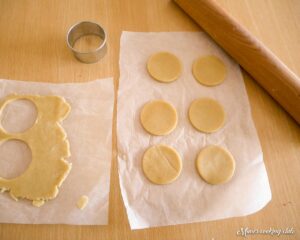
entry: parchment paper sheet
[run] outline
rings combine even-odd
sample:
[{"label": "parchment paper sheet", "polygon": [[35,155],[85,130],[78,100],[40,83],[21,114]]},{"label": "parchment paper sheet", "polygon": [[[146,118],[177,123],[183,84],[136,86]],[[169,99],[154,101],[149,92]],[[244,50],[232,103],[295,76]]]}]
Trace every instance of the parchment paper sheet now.
[{"label": "parchment paper sheet", "polygon": [[[63,121],[62,126],[66,130],[68,139],[70,144],[71,157],[67,160],[72,163],[72,170],[60,188],[57,198],[48,202],[43,206],[39,208],[33,207],[30,201],[25,200],[13,201],[7,193],[0,194],[0,222],[5,223],[13,223],[56,224],[60,223],[67,224],[92,225],[104,225],[108,224],[109,191],[110,183],[110,175],[112,144],[112,124],[114,97],[113,82],[113,78],[108,78],[85,83],[54,84],[48,83],[38,83],[7,80],[0,80],[0,99],[11,93],[41,95],[55,95],[64,97],[71,106],[71,111],[68,117]],[[82,194],[89,196],[89,202],[87,206],[84,210],[80,210],[76,207],[76,203]]]},{"label": "parchment paper sheet", "polygon": [[[267,175],[263,160],[263,155],[252,119],[247,95],[239,66],[216,45],[206,34],[199,32],[141,33],[123,32],[121,39],[120,62],[120,81],[118,101],[118,156],[120,185],[131,228],[135,229],[213,220],[246,215],[256,212],[265,206],[272,199]],[[166,144],[176,148],[183,160],[183,168],[180,177],[172,184],[160,186],[152,184],[144,177],[141,167],[142,156],[147,147],[161,143]],[[201,148],[211,144],[219,145],[229,150],[233,155],[236,161],[236,169],[234,177],[226,184],[213,186],[205,183],[198,174],[195,167],[196,157]],[[179,116],[177,128],[168,136],[158,137],[153,137],[143,130],[139,120],[141,108],[147,102],[154,99],[163,99],[173,104],[177,111]],[[225,125],[221,130],[212,134],[204,134],[195,130],[189,122],[187,114],[190,103],[195,99],[200,97],[210,97],[219,101],[224,107],[227,117]],[[174,53],[181,61],[183,65],[183,73],[177,81],[167,84],[160,83],[152,79],[146,71],[146,62],[150,55],[159,51],[168,51]],[[206,87],[201,85],[193,78],[191,69],[193,61],[197,58],[206,55],[215,55],[222,59],[228,70],[228,74],[223,84],[215,87]]]}]

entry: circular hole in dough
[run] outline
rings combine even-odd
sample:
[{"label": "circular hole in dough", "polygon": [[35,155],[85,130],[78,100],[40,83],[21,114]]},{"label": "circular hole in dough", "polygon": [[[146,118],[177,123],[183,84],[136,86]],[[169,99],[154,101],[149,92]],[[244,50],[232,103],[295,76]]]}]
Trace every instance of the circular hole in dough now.
[{"label": "circular hole in dough", "polygon": [[227,72],[226,68],[223,62],[218,58],[214,56],[205,56],[207,57],[202,57],[196,60],[193,64],[192,71],[195,78],[198,82],[204,85],[209,86],[215,86],[221,84],[224,80],[226,76]]},{"label": "circular hole in dough", "polygon": [[31,162],[32,154],[30,149],[26,143],[22,141],[18,140],[8,140],[1,143],[0,144],[0,175],[2,178],[9,179],[15,178],[19,176],[26,171],[26,170],[29,166]]},{"label": "circular hole in dough", "polygon": [[232,177],[234,173],[235,169],[235,161],[232,155],[226,150],[222,148],[217,146],[212,145],[206,147],[201,150],[197,158],[196,165],[198,171],[203,180],[210,184],[220,184],[228,182]]},{"label": "circular hole in dough", "polygon": [[221,128],[224,124],[225,120],[225,113],[222,106],[216,101],[212,99],[208,98],[201,98],[192,102],[189,109],[189,117],[190,121],[195,128],[201,132],[210,133],[214,132]]},{"label": "circular hole in dough", "polygon": [[159,136],[168,134],[175,129],[175,128],[177,124],[177,114],[176,110],[172,105],[165,101],[161,100],[154,100],[145,104],[142,109],[140,117],[141,123],[145,130],[151,134]]},{"label": "circular hole in dough", "polygon": [[180,157],[176,150],[168,146],[164,145],[156,145],[147,149],[145,153],[144,153],[142,165],[143,171],[146,177],[152,182],[156,184],[167,184],[175,181],[180,174],[182,167],[182,162]]},{"label": "circular hole in dough", "polygon": [[180,60],[174,55],[168,52],[160,52],[155,54],[150,57],[147,63],[147,68],[149,73],[155,80],[166,83],[174,81],[180,76],[182,70],[182,66]]},{"label": "circular hole in dough", "polygon": [[29,100],[23,99],[19,99],[11,102],[6,105],[3,110],[0,117],[1,117],[1,124],[4,129],[8,132],[12,133],[16,133],[23,132],[30,128],[35,124],[37,117],[37,109],[34,103]]}]

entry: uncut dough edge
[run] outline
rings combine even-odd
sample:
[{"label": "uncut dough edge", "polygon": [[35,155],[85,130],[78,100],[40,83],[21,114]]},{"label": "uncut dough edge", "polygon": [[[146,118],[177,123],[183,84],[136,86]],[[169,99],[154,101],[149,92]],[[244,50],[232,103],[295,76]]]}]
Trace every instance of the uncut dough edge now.
[{"label": "uncut dough edge", "polygon": [[[55,96],[23,95],[14,95],[9,95],[0,102],[0,112],[1,114],[6,105],[15,100],[23,99],[31,101],[36,107],[38,111],[37,119],[34,125],[24,132],[11,134],[6,132],[0,124],[0,143],[6,141],[14,139],[25,142],[31,150],[32,154],[32,160],[29,166],[24,173],[17,177],[12,179],[5,179],[0,177],[0,186],[1,192],[8,191],[11,197],[17,202],[18,198],[31,200],[34,207],[39,207],[43,205],[45,201],[55,198],[58,194],[58,189],[66,178],[71,170],[72,164],[66,160],[70,155],[69,143],[65,131],[60,124],[68,115],[71,109],[70,105],[67,103],[63,97]],[[45,151],[46,155],[42,155]],[[46,154],[50,152],[52,154]]]}]

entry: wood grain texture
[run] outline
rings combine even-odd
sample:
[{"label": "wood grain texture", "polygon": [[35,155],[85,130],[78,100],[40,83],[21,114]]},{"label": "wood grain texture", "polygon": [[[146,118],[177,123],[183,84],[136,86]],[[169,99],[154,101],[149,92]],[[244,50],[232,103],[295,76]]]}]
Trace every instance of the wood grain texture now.
[{"label": "wood grain texture", "polygon": [[[27,80],[45,82],[82,82],[104,77],[115,76],[115,93],[117,92],[119,72],[118,65],[120,35],[122,30],[133,31],[199,31],[197,25],[187,17],[172,1],[166,0],[68,0],[22,0],[16,1],[0,0],[0,78]],[[272,202],[259,212],[249,216],[224,220],[132,231],[130,229],[120,193],[117,175],[116,154],[116,111],[114,118],[112,171],[111,175],[110,214],[108,226],[29,225],[0,224],[0,240],[46,239],[52,240],[59,239],[173,239],[236,239],[236,231],[242,227],[265,229],[272,227],[284,228],[289,227],[296,229],[296,234],[288,238],[283,236],[277,239],[300,239],[300,176],[300,128],[293,119],[245,73],[245,81],[254,120],[262,146],[273,195]],[[300,5],[298,0],[218,0],[220,4],[263,42],[298,75],[300,75],[300,31],[298,22],[300,21]],[[75,60],[67,48],[65,38],[66,31],[73,23],[86,19],[98,22],[105,27],[108,33],[108,55],[98,63],[86,65]],[[274,237],[253,236],[246,239],[274,239]]]},{"label": "wood grain texture", "polygon": [[248,30],[239,23],[213,0],[175,0],[176,3],[191,17],[224,49],[250,74],[254,77],[261,86],[290,113],[293,118],[300,124],[300,78],[295,74],[275,55],[260,41],[253,36]]}]

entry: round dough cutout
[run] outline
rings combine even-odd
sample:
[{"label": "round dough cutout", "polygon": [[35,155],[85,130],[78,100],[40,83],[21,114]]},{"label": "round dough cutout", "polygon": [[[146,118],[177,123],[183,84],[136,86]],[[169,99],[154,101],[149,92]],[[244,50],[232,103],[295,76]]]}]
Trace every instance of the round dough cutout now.
[{"label": "round dough cutout", "polygon": [[177,114],[176,110],[172,105],[165,101],[161,100],[154,100],[145,104],[141,112],[140,118],[142,126],[143,126],[145,130],[151,134],[159,136],[168,134],[175,129],[175,128],[177,124]]},{"label": "round dough cutout", "polygon": [[235,161],[232,155],[226,150],[218,146],[210,145],[212,146],[208,146],[201,150],[197,158],[196,165],[198,171],[203,180],[210,184],[217,185],[215,184],[220,184],[228,182],[232,177],[234,173],[235,169]]},{"label": "round dough cutout", "polygon": [[143,156],[142,165],[143,171],[145,175],[152,183],[159,184],[167,184],[172,182],[176,180],[179,175],[180,175],[182,167],[182,162],[180,157],[176,150],[168,146],[159,144],[161,145],[156,145],[151,147],[147,149]]},{"label": "round dough cutout", "polygon": [[214,132],[220,129],[224,125],[225,121],[225,113],[223,107],[216,101],[212,99],[208,98],[201,98],[192,102],[192,103],[189,108],[189,117],[190,121],[195,128],[201,132],[210,133]]},{"label": "round dough cutout", "polygon": [[160,82],[168,83],[176,80],[180,75],[182,70],[182,66],[180,60],[174,55],[168,52],[158,52],[150,57],[147,63],[147,69],[150,75],[151,76],[156,80]]},{"label": "round dough cutout", "polygon": [[192,71],[195,78],[198,82],[206,86],[215,86],[221,84],[224,80],[226,76],[227,72],[226,66],[224,64],[220,59],[214,56],[205,56],[207,57],[202,57],[196,60],[193,64]]}]

